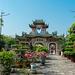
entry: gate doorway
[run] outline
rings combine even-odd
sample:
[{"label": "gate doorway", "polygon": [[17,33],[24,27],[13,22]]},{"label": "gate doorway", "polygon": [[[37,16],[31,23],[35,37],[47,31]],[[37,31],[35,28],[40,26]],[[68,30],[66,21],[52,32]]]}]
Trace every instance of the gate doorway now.
[{"label": "gate doorway", "polygon": [[56,44],[54,43],[50,43],[49,46],[49,50],[50,54],[56,54]]}]

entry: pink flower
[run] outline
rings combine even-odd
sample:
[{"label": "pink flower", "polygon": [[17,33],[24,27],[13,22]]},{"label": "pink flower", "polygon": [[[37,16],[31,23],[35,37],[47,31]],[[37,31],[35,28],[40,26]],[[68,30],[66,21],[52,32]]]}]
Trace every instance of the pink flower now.
[{"label": "pink flower", "polygon": [[44,55],[47,56],[47,54]]},{"label": "pink flower", "polygon": [[30,55],[28,54],[23,55],[26,57]]},{"label": "pink flower", "polygon": [[35,58],[37,55],[34,55]]},{"label": "pink flower", "polygon": [[27,59],[30,59],[30,57],[27,57]]}]

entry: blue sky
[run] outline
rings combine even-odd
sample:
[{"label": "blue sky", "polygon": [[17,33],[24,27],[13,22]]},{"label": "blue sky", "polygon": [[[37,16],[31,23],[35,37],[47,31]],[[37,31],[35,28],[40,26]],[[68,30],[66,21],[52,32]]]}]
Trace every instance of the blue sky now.
[{"label": "blue sky", "polygon": [[68,10],[72,10],[75,11],[75,0],[0,0],[0,14],[2,9],[5,13],[6,14],[10,13],[10,15],[8,16],[4,16],[3,18],[4,22],[4,26],[2,28],[2,34],[9,35],[15,35],[16,32],[19,35],[21,35],[22,31],[27,32],[27,33],[31,32],[31,29],[29,28],[29,24],[33,23],[31,22],[34,21],[36,19],[43,19],[48,25],[49,23],[49,28],[47,30],[50,34],[54,31],[57,31],[58,33],[58,35],[60,35],[64,33],[65,35],[67,31],[72,24],[73,23],[75,22],[75,18],[72,16],[75,16],[75,12],[71,12]]}]

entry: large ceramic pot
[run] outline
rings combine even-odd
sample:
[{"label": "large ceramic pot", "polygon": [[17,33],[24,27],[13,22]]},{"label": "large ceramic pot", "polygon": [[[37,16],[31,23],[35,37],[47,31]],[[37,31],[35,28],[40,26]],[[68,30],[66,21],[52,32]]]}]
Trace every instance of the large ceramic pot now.
[{"label": "large ceramic pot", "polygon": [[45,65],[45,58],[41,58],[41,64],[44,65]]},{"label": "large ceramic pot", "polygon": [[75,57],[71,56],[70,59],[72,62],[75,62]]}]

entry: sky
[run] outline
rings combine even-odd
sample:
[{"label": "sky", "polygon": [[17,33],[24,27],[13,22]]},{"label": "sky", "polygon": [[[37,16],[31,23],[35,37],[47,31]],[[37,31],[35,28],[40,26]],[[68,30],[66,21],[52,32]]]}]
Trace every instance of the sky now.
[{"label": "sky", "polygon": [[2,34],[6,35],[15,36],[15,34],[20,35],[22,34],[22,30],[23,31],[28,33],[31,32],[32,29],[29,26],[29,24],[32,24],[36,19],[39,20],[43,19],[45,22],[45,23],[49,24],[49,28],[47,30],[50,34],[55,31],[57,31],[58,35],[60,35],[65,34],[66,36],[66,33],[70,26],[75,22],[75,18],[72,16],[75,16],[75,12],[70,12],[69,10],[75,11],[75,0],[0,0],[0,14],[2,10],[4,13],[5,11],[4,15],[5,14],[11,13],[9,14],[11,15],[5,16],[2,17],[4,21],[3,25],[4,23],[4,26],[2,28]]}]

